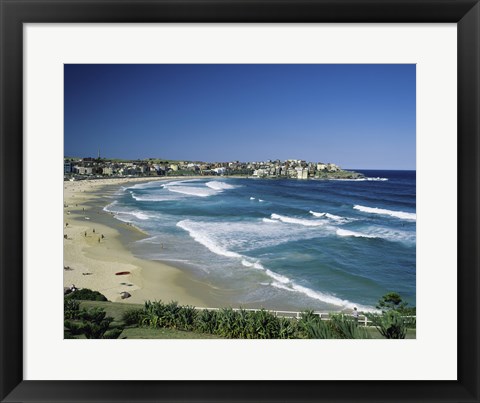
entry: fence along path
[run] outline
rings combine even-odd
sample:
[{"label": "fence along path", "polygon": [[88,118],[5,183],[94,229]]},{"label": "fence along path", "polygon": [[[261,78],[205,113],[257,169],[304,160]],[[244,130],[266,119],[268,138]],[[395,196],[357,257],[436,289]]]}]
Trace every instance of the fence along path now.
[{"label": "fence along path", "polygon": [[[264,310],[275,315],[276,316],[283,317],[300,319],[302,312],[292,311],[270,310],[266,309]],[[372,321],[368,319],[365,315],[359,313],[358,323],[366,327],[373,326]],[[322,312],[314,311],[313,313],[319,316],[321,320],[330,320],[330,314],[327,312]],[[221,308],[194,307],[197,310],[208,310],[217,311],[223,309]],[[252,311],[254,312],[262,310],[258,309],[249,308],[251,309],[237,308],[232,308],[233,311],[238,311],[242,310],[247,311]],[[416,319],[416,316],[404,316],[404,318],[412,319]]]}]

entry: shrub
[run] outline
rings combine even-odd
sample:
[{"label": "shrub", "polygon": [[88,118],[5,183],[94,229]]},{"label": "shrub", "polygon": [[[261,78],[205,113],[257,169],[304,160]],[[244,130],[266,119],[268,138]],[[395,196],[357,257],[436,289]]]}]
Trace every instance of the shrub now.
[{"label": "shrub", "polygon": [[165,306],[161,301],[156,301],[152,302],[150,301],[146,301],[144,307],[143,312],[143,316],[141,321],[141,325],[153,328],[162,327],[163,325],[163,321]]},{"label": "shrub", "polygon": [[218,334],[218,318],[217,311],[207,310],[203,310],[196,316],[196,322],[195,326],[197,330],[203,333]]},{"label": "shrub", "polygon": [[404,339],[406,335],[406,330],[407,328],[404,320],[398,312],[392,310],[386,312],[381,315],[375,314],[366,314],[369,319],[370,319],[382,336],[388,339]]},{"label": "shrub", "polygon": [[125,325],[129,326],[136,325],[141,325],[142,320],[144,316],[144,312],[143,309],[142,309],[133,308],[126,311],[122,314],[122,321]]},{"label": "shrub", "polygon": [[196,319],[198,314],[194,306],[182,306],[178,312],[177,311],[177,316],[176,320],[177,324],[177,327],[183,330],[190,331],[195,329],[196,323]]},{"label": "shrub", "polygon": [[73,299],[78,300],[102,301],[108,301],[106,297],[102,294],[99,292],[84,288],[85,289],[78,289],[69,294],[65,296],[65,300]]},{"label": "shrub", "polygon": [[301,313],[301,316],[298,322],[298,328],[302,337],[310,339],[328,339],[335,338],[335,335],[329,323],[321,320],[322,319],[311,310],[306,310]]},{"label": "shrub", "polygon": [[291,339],[296,338],[297,333],[298,329],[297,327],[297,323],[295,319],[285,318],[278,318],[279,322],[278,338],[283,339]]},{"label": "shrub", "polygon": [[336,337],[334,338],[347,339],[361,339],[370,338],[369,335],[365,329],[358,326],[358,322],[353,318],[349,316],[341,314],[331,314],[330,317],[330,325]]},{"label": "shrub", "polygon": [[64,332],[65,338],[72,338],[77,335],[83,335],[88,339],[114,339],[119,337],[123,330],[123,328],[110,326],[113,320],[113,317],[107,317],[104,309],[100,308],[94,308],[90,309],[83,309],[77,314],[78,320],[64,320]]},{"label": "shrub", "polygon": [[64,319],[77,319],[80,311],[80,302],[77,301],[73,299],[65,299],[64,302]]},{"label": "shrub", "polygon": [[278,338],[280,327],[279,319],[271,313],[263,309],[259,311],[254,311],[250,312],[249,329],[249,333],[247,334],[247,338],[262,339],[267,339]]},{"label": "shrub", "polygon": [[217,321],[218,324],[217,329],[217,334],[224,337],[229,338],[238,338],[239,334],[243,329],[239,325],[240,321],[238,320],[239,316],[232,308],[223,308],[218,312]]}]

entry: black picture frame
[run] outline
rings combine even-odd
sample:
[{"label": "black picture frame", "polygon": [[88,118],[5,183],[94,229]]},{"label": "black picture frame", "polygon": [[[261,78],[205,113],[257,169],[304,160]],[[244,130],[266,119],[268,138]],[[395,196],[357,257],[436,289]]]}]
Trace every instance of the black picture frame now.
[{"label": "black picture frame", "polygon": [[[183,0],[56,0],[0,0],[1,25],[0,140],[0,295],[1,301],[0,368],[0,398],[2,402],[141,402],[288,401],[382,402],[403,401],[479,402],[480,379],[479,368],[480,341],[479,326],[479,215],[480,151],[479,147],[480,41],[480,0]],[[215,22],[310,23],[314,22],[417,23],[456,23],[458,31],[458,320],[458,381],[173,381],[25,381],[23,374],[23,185],[23,23],[88,23]]]}]

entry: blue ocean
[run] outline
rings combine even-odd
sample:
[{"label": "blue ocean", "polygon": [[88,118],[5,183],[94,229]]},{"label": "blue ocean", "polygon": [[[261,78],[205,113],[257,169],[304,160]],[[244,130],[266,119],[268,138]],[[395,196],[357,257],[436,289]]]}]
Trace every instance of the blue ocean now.
[{"label": "blue ocean", "polygon": [[327,311],[341,311],[356,306],[363,310],[373,309],[381,296],[390,291],[398,292],[412,307],[416,302],[416,171],[367,171],[359,170],[366,178],[353,180],[324,180],[258,179],[221,177],[149,182],[122,188],[115,196],[115,200],[104,208],[119,219],[133,224],[150,235],[130,245],[133,252],[143,258],[162,261],[186,271],[199,281],[209,284],[232,306],[259,307],[281,310],[296,310],[311,309]]}]

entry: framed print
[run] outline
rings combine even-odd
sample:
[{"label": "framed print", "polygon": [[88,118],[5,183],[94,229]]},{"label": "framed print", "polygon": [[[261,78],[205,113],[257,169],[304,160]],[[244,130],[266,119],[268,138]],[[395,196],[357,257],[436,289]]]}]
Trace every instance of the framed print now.
[{"label": "framed print", "polygon": [[[479,5],[477,1],[297,2],[257,1],[179,2],[161,1],[38,1],[31,3],[1,0],[1,226],[2,366],[1,401],[278,401],[416,401],[421,399],[470,402],[479,401],[478,268]],[[246,325],[237,341],[225,333],[197,339],[142,340],[148,331],[132,325],[130,335],[113,341],[126,330],[114,320],[103,320],[93,301],[79,313],[74,302],[66,318],[59,283],[67,297],[89,288],[124,306],[154,299],[161,287],[167,299],[180,299],[185,315],[193,314],[184,304],[218,309],[227,306],[265,307],[276,314],[262,318],[296,340],[281,340],[279,330],[268,340],[250,340]],[[303,318],[301,301],[308,301],[318,313],[332,305],[338,308],[326,327],[296,327],[297,319],[279,318],[279,311]],[[379,315],[406,315],[408,305],[416,307],[415,329],[386,333],[406,340],[384,340]],[[93,177],[121,176],[123,189],[109,188],[109,202],[86,199],[92,195]],[[360,321],[377,321],[367,340],[351,340],[336,321],[364,333]],[[160,277],[154,265],[136,270],[139,255],[169,263]],[[128,313],[135,322],[155,327],[159,318],[134,309]],[[135,260],[115,245],[114,225],[125,244],[135,244]],[[361,171],[360,167],[406,169],[400,178],[389,172]],[[322,259],[330,273],[314,273],[309,265]],[[336,330],[336,340],[321,340],[320,329]],[[109,278],[97,267],[108,260]],[[167,309],[157,301],[143,309]],[[386,293],[399,290],[406,301]],[[155,276],[158,288],[145,286]],[[96,314],[102,325],[93,328]],[[264,330],[257,324],[254,337]]]}]

